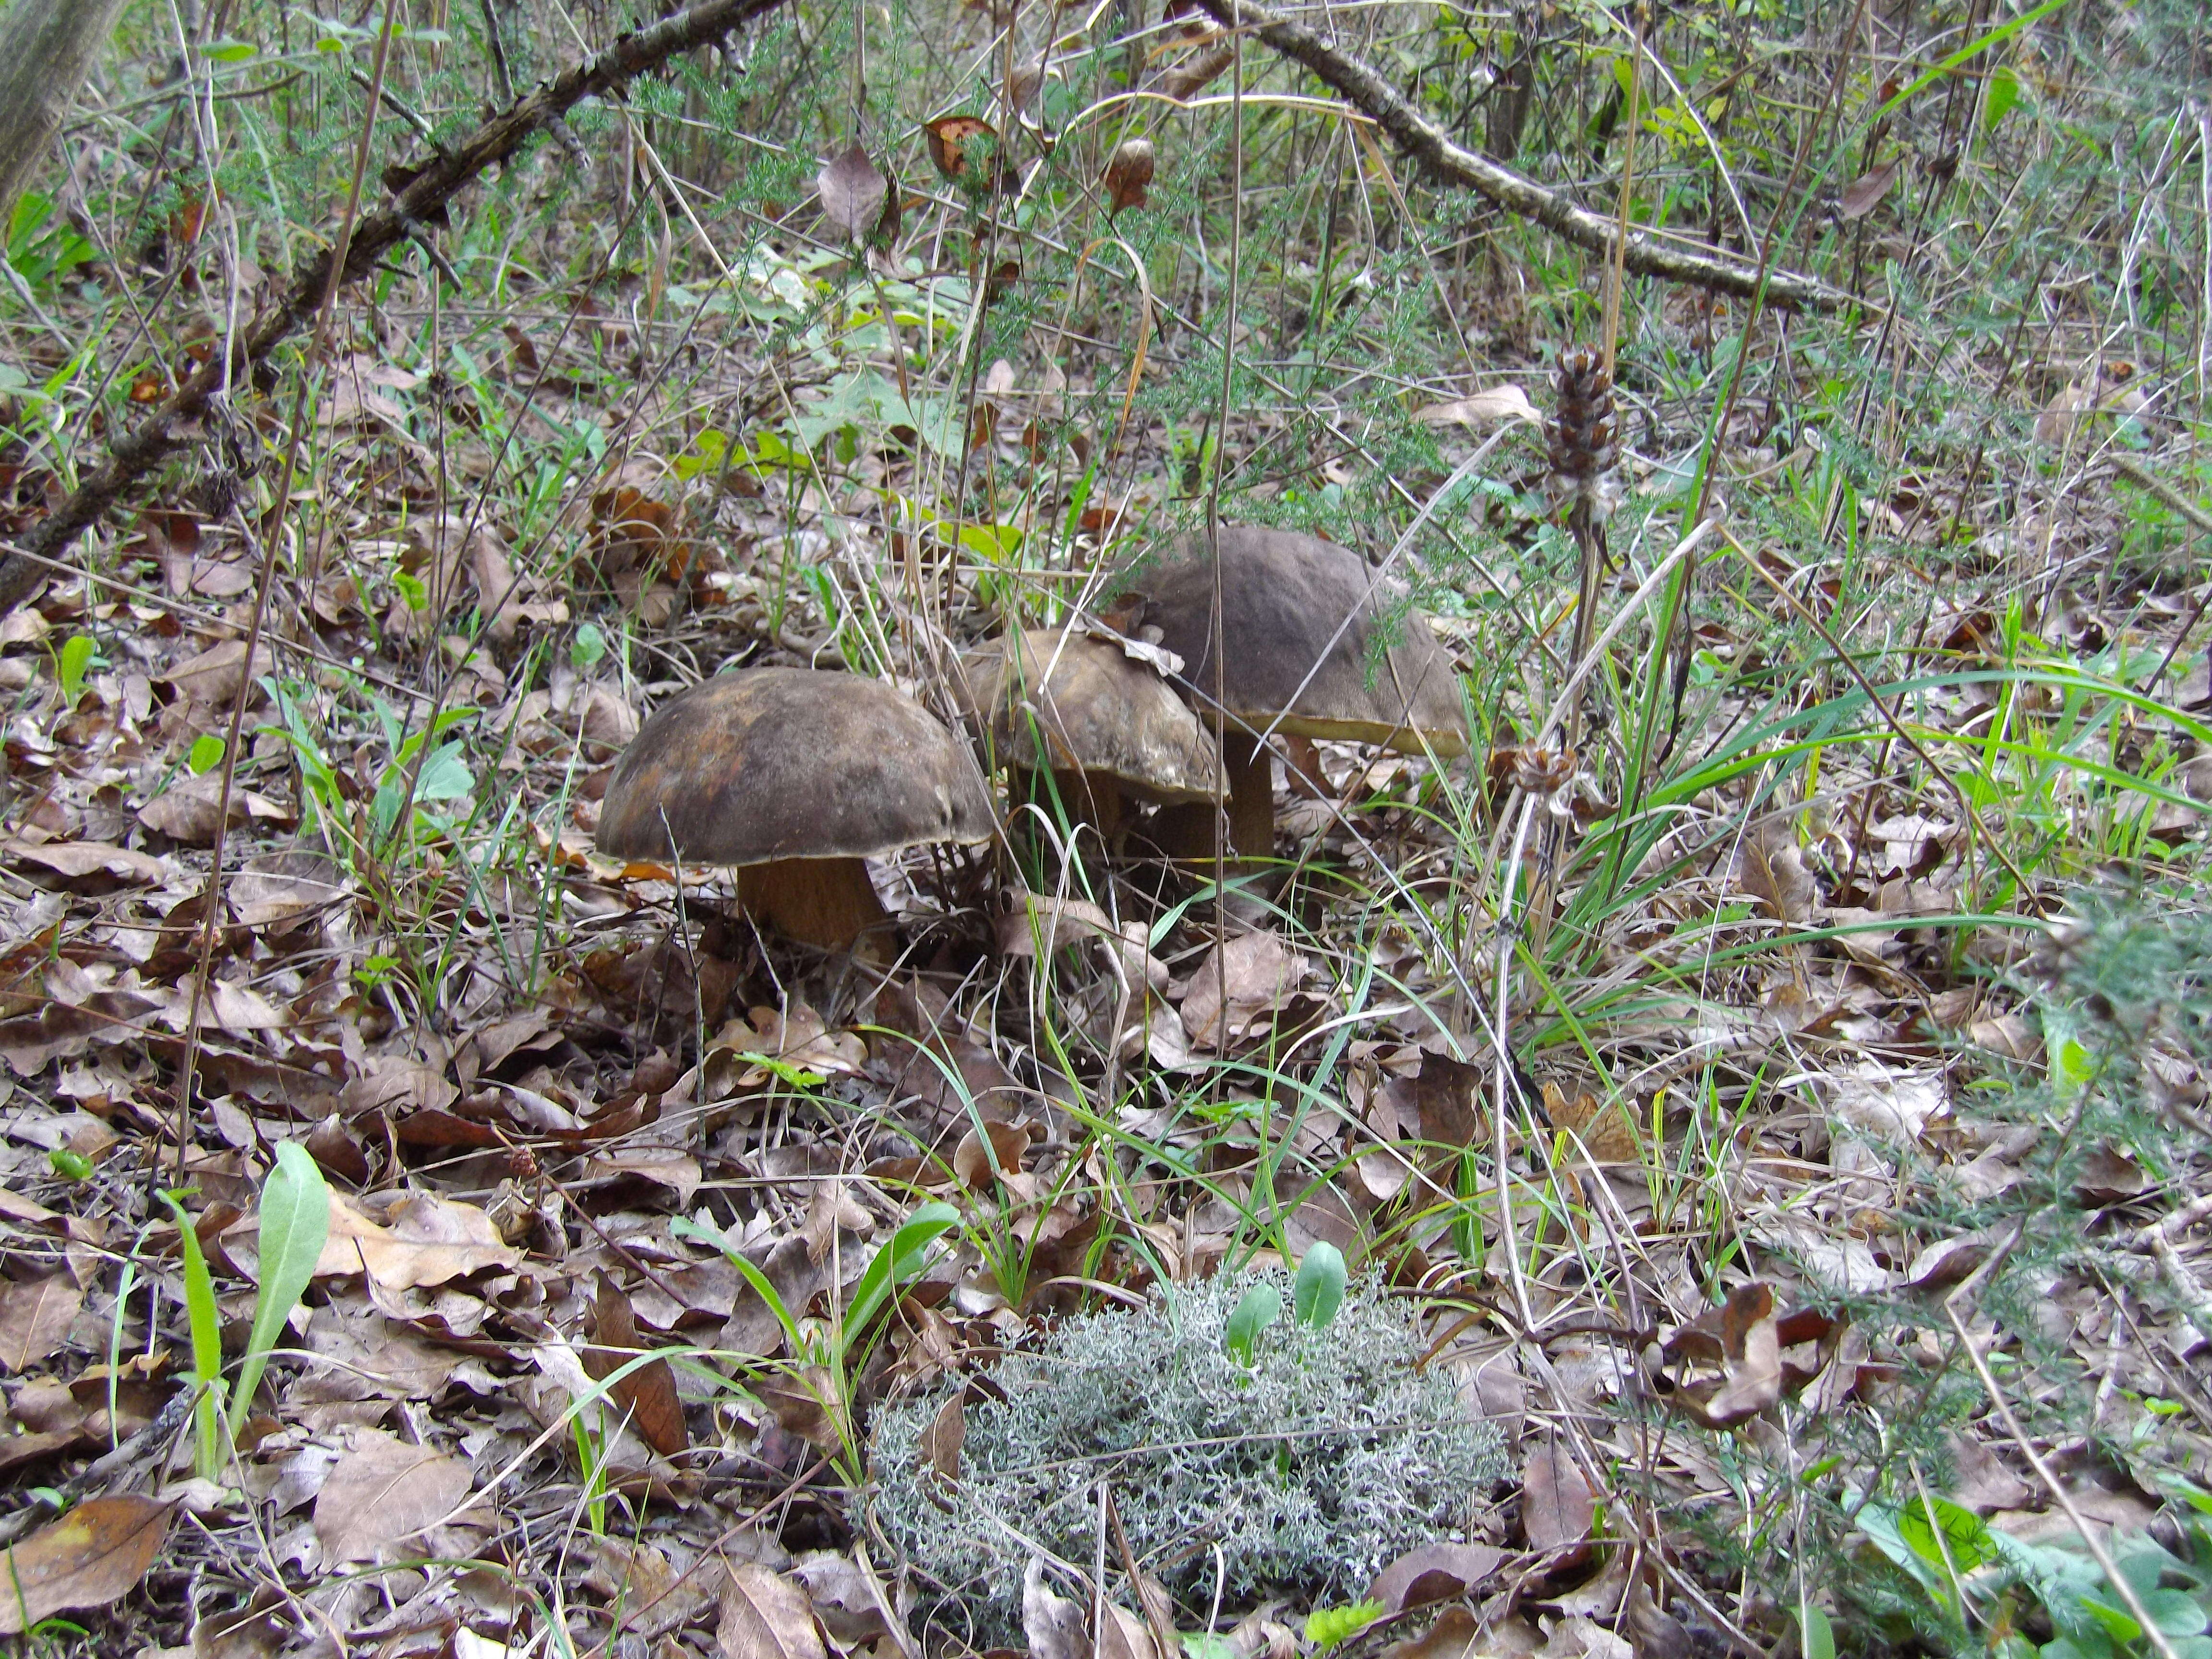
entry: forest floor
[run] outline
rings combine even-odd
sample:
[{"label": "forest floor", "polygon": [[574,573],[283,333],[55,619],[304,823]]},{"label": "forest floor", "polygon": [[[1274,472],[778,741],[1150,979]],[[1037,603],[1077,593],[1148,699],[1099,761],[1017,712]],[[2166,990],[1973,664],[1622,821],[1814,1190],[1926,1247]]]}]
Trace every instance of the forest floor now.
[{"label": "forest floor", "polygon": [[[641,132],[712,125],[654,105],[518,161],[444,249],[345,293],[305,401],[242,386],[185,467],[151,477],[0,629],[7,799],[0,837],[0,1517],[26,1652],[902,1659],[1022,1642],[1041,1659],[1482,1656],[2212,1652],[2212,929],[2202,878],[2212,784],[2205,389],[2212,126],[2129,103],[2126,42],[2085,74],[2077,36],[2007,34],[2009,102],[1924,116],[1892,162],[1826,180],[1781,258],[1864,297],[1842,315],[1761,310],[1631,276],[1619,315],[1623,501],[1577,635],[1577,556],[1546,446],[1559,352],[1601,335],[1605,271],[1454,197],[1395,246],[1396,185],[1313,125],[1255,43],[1249,153],[1161,117],[1160,201],[1067,161],[1071,206],[1029,220],[960,187],[958,134],[904,131],[903,223],[864,258],[836,231],[848,195],[751,66],[744,127],[789,142],[707,236]],[[801,946],[746,919],[731,871],[607,858],[593,836],[617,756],[671,695],[732,665],[848,669],[889,680],[957,726],[958,656],[1013,625],[1097,625],[1129,561],[1212,508],[1408,557],[1422,629],[1459,666],[1474,742],[1462,759],[1322,742],[1318,787],[1279,776],[1273,860],[1170,861],[1011,800],[999,841],[873,861],[895,927],[860,952]],[[177,184],[126,200],[146,149],[121,67],[92,100],[79,211],[10,230],[0,531],[25,533],[300,246]],[[1329,1420],[1379,1396],[1369,1340],[1483,1474],[1384,1525],[1370,1465],[1407,1425]],[[1032,1510],[980,1520],[987,1467],[1054,1412],[1088,1412]],[[1237,1455],[1193,1460],[1145,1427],[1209,1365],[1231,1381],[1191,1412]],[[1930,50],[1884,33],[1857,99]],[[2109,124],[2074,204],[2070,121]],[[467,101],[395,72],[394,89],[441,118]],[[1265,173],[1224,235],[1221,176]],[[1233,1316],[1258,1283],[1285,1298],[1274,1324]],[[1231,397],[1213,325],[1243,306]],[[265,78],[313,52],[202,63]],[[1193,1345],[1147,1359],[1146,1308]],[[1301,157],[1336,181],[1303,219]],[[946,38],[988,54],[987,22],[963,13]]]}]

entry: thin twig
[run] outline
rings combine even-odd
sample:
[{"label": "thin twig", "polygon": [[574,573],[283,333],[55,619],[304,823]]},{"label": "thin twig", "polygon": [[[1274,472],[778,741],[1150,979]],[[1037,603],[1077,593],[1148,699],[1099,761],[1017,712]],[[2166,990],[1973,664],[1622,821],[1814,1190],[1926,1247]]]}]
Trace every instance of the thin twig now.
[{"label": "thin twig", "polygon": [[[1270,46],[1298,62],[1382,127],[1402,149],[1449,182],[1474,190],[1502,209],[1531,219],[1590,252],[1611,257],[1620,240],[1614,223],[1508,167],[1453,142],[1377,71],[1336,48],[1307,28],[1249,0],[1198,0],[1206,10],[1232,31],[1249,27]],[[1640,231],[1630,234],[1620,258],[1628,270],[1747,297],[1764,288],[1769,303],[1827,312],[1868,302],[1815,278],[1787,271],[1763,273],[1723,253],[1670,246]]]}]

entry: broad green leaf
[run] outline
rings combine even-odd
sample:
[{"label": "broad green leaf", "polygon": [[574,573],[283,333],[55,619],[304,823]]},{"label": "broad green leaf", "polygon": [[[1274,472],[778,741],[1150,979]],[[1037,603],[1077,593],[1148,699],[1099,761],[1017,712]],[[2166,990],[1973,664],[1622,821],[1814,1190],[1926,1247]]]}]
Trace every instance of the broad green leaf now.
[{"label": "broad green leaf", "polygon": [[1259,1334],[1279,1320],[1282,1300],[1279,1289],[1272,1284],[1261,1283],[1251,1285],[1232,1311],[1224,1328],[1223,1340],[1224,1350],[1240,1364],[1250,1366]]},{"label": "broad green leaf", "polygon": [[571,644],[569,654],[572,665],[580,672],[589,672],[606,655],[607,643],[605,633],[597,623],[587,622],[580,626]]},{"label": "broad green leaf", "polygon": [[1808,1604],[1802,1604],[1799,1610],[1802,1637],[1802,1645],[1805,1659],[1836,1659],[1836,1650],[1831,1621],[1822,1609]]},{"label": "broad green leaf", "polygon": [[57,659],[57,675],[65,703],[73,707],[81,696],[94,652],[94,642],[88,635],[78,634],[69,638],[61,647]]},{"label": "broad green leaf", "polygon": [[1294,1280],[1292,1293],[1293,1313],[1298,1322],[1316,1329],[1327,1328],[1334,1320],[1344,1299],[1346,1285],[1346,1268],[1344,1258],[1335,1245],[1318,1241],[1309,1249]]},{"label": "broad green leaf", "polygon": [[2169,1636],[2189,1637],[2203,1634],[2208,1627],[2207,1612],[2190,1593],[2180,1589],[2153,1588],[2137,1592],[2153,1624],[2162,1632]]},{"label": "broad green leaf", "polygon": [[2008,65],[2001,65],[1992,73],[1988,85],[1982,125],[1985,131],[1993,131],[2007,113],[2019,104],[2021,95],[2021,86],[2015,72]]},{"label": "broad green leaf", "polygon": [[301,1143],[288,1140],[276,1146],[276,1164],[263,1188],[258,1240],[258,1285],[253,1321],[229,1413],[233,1437],[242,1425],[268,1359],[290,1314],[311,1281],[328,1235],[331,1195],[321,1170]]},{"label": "broad green leaf", "polygon": [[929,1247],[947,1231],[957,1224],[959,1213],[949,1204],[934,1200],[920,1207],[894,1234],[890,1243],[877,1253],[863,1272],[845,1314],[844,1328],[848,1342],[864,1328],[896,1289],[917,1276],[927,1261]]},{"label": "broad green leaf", "polygon": [[188,754],[187,766],[194,775],[203,775],[220,764],[227,749],[225,739],[211,732],[205,732],[196,738]]},{"label": "broad green leaf", "polygon": [[[1966,1575],[1994,1558],[1997,1549],[1984,1523],[1973,1512],[1945,1498],[1935,1498],[1905,1507],[1896,1518],[1900,1535],[1920,1558],[1938,1571],[1945,1571],[1946,1557],[1959,1574]],[[1943,1538],[1939,1541],[1934,1531],[1936,1524],[1942,1528]]]}]

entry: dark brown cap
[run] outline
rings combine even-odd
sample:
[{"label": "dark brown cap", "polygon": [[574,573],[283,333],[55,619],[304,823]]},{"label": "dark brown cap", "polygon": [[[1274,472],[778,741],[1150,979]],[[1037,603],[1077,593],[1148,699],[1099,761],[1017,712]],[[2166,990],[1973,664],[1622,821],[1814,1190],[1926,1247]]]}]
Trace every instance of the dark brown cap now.
[{"label": "dark brown cap", "polygon": [[622,756],[603,804],[596,845],[609,856],[741,866],[786,859],[884,856],[921,843],[988,841],[996,818],[974,761],[955,734],[910,698],[884,684],[849,673],[762,667],[726,674],[694,686],[657,708]]},{"label": "dark brown cap", "polygon": [[1019,768],[1105,774],[1136,793],[1163,800],[1211,799],[1221,787],[1214,741],[1154,665],[1134,659],[1117,643],[1079,632],[1036,629],[1000,642],[971,669],[976,702],[988,710],[994,748],[1000,760]]},{"label": "dark brown cap", "polygon": [[[1468,736],[1455,672],[1419,613],[1407,608],[1405,588],[1389,580],[1376,586],[1372,570],[1356,552],[1308,534],[1266,528],[1224,526],[1219,532],[1224,654],[1221,696],[1231,717],[1256,732],[1269,726],[1289,735],[1364,742],[1449,757],[1466,753]],[[1203,534],[1188,537],[1131,571],[1127,586],[1146,599],[1142,621],[1161,629],[1163,646],[1185,659],[1182,677],[1203,709],[1216,694],[1211,653],[1214,569]]]}]

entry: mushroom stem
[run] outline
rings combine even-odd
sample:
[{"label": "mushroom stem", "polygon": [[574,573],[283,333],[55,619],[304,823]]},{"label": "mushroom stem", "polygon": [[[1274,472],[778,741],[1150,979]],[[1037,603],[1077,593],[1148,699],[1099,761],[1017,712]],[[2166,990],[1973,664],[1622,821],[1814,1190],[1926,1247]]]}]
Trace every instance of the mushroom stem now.
[{"label": "mushroom stem", "polygon": [[1121,790],[1114,776],[1108,772],[1054,768],[1049,791],[1041,774],[1025,769],[1010,772],[1010,799],[1018,808],[1027,802],[1050,817],[1064,817],[1070,832],[1087,824],[1093,828],[1109,855],[1118,842],[1124,819]]},{"label": "mushroom stem", "polygon": [[1243,732],[1230,732],[1224,738],[1224,759],[1228,787],[1231,841],[1238,854],[1249,860],[1271,858],[1274,847],[1273,754]]},{"label": "mushroom stem", "polygon": [[743,867],[738,872],[739,903],[745,913],[791,939],[830,951],[849,949],[864,933],[891,920],[877,894],[862,858],[786,859]]}]

